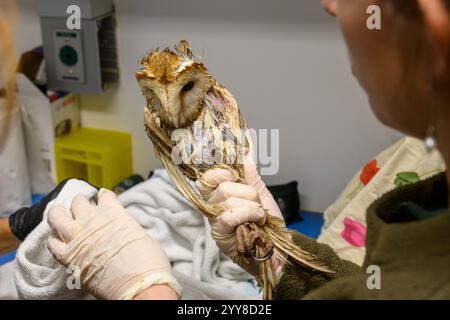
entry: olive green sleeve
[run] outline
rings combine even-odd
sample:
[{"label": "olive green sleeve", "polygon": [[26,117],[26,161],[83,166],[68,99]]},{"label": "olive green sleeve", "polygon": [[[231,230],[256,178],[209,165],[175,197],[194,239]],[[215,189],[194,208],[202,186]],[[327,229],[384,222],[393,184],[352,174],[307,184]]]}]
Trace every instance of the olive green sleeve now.
[{"label": "olive green sleeve", "polygon": [[325,273],[295,264],[291,265],[285,263],[282,276],[279,283],[275,289],[275,299],[283,300],[294,299],[302,299],[306,294],[335,279],[354,274],[359,271],[359,267],[355,264],[346,260],[340,258],[331,247],[325,244],[320,244],[315,240],[294,231],[293,236],[293,242],[304,250],[314,255],[325,265],[332,269],[335,273]]}]

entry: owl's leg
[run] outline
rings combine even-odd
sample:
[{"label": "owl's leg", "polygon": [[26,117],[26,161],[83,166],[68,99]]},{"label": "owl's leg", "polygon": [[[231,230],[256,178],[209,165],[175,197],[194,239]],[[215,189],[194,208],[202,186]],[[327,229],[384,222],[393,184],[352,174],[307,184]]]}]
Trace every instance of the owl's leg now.
[{"label": "owl's leg", "polygon": [[250,243],[250,239],[251,239],[249,227],[245,224],[241,224],[243,225],[238,226],[236,230],[236,235],[237,253],[241,256],[248,256],[249,251],[248,250]]},{"label": "owl's leg", "polygon": [[236,237],[237,251],[238,255],[246,259],[251,259],[263,261],[272,255],[274,247],[274,243],[270,238],[264,231],[260,230],[252,230],[249,225],[245,224],[239,226],[236,230]]},{"label": "owl's leg", "polygon": [[257,261],[266,261],[272,256],[274,248],[274,244],[272,240],[267,233],[261,230],[250,231],[250,240],[251,245],[250,249],[250,253],[253,259]]}]

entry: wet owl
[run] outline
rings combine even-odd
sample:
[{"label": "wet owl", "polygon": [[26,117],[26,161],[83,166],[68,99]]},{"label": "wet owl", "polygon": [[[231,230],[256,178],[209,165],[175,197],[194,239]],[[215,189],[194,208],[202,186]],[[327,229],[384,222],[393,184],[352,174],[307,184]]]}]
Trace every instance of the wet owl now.
[{"label": "wet owl", "polygon": [[[252,148],[245,121],[234,98],[228,90],[214,79],[203,64],[195,59],[187,41],[181,41],[179,45],[161,50],[152,50],[141,60],[142,68],[135,74],[146,101],[144,115],[146,131],[153,143],[155,152],[163,164],[171,178],[182,194],[206,216],[213,219],[222,214],[221,209],[208,203],[188,180],[202,180],[203,173],[214,167],[226,168],[236,174],[240,180],[244,182],[243,163],[243,154]],[[267,215],[266,223],[261,227],[251,222],[245,223],[237,228],[235,239],[238,245],[238,253],[235,259],[247,261],[251,258],[259,263],[264,297],[269,299],[273,297],[274,280],[271,259],[272,254],[285,261],[287,253],[296,262],[313,269],[327,271],[327,267],[320,264],[314,256],[294,245],[281,219]],[[188,155],[185,161],[178,162],[172,151],[176,149]],[[201,135],[199,145],[195,127],[200,124],[204,132],[213,134]],[[174,139],[174,133],[181,131],[185,133],[182,139]],[[205,158],[205,150],[213,150]]]}]

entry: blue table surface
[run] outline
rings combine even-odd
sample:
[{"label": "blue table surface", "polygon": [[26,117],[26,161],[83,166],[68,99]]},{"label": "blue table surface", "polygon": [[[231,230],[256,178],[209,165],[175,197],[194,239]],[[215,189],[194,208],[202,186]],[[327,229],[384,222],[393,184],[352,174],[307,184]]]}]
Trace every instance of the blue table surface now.
[{"label": "blue table surface", "polygon": [[322,227],[324,223],[323,214],[321,213],[305,211],[301,211],[300,215],[302,216],[304,220],[287,226],[289,229],[297,231],[303,234],[312,238],[317,239],[320,234]]},{"label": "blue table surface", "polygon": [[[307,211],[303,211],[300,213],[304,220],[290,225],[288,227],[289,229],[297,231],[316,240],[319,235],[324,222],[322,213],[309,212]],[[16,252],[14,251],[0,257],[0,266],[11,261],[15,259]]]},{"label": "blue table surface", "polygon": [[14,260],[16,253],[16,251],[12,251],[2,256],[0,256],[0,266]]}]

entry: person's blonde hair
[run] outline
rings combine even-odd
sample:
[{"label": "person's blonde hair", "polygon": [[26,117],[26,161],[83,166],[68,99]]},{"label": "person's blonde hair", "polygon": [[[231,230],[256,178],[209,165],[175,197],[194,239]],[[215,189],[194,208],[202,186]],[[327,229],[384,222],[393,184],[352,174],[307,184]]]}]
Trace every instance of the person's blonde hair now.
[{"label": "person's blonde hair", "polygon": [[16,12],[13,5],[12,1],[2,1],[0,13],[0,97],[4,100],[0,107],[0,152],[1,152],[8,135],[12,116],[16,107],[16,57],[13,42],[12,28],[15,21]]}]

